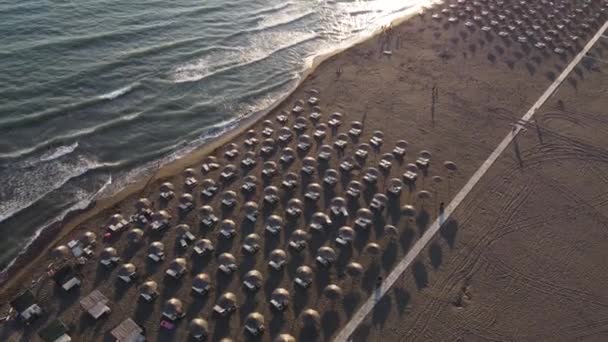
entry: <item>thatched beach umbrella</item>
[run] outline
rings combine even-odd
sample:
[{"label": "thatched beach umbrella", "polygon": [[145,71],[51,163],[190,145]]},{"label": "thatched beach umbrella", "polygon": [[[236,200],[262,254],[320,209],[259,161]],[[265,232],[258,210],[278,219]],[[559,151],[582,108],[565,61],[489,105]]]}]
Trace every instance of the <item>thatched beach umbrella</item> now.
[{"label": "thatched beach umbrella", "polygon": [[243,241],[243,250],[249,253],[254,253],[258,251],[261,247],[261,239],[259,235],[255,233],[250,233],[252,234],[247,235]]},{"label": "thatched beach umbrella", "polygon": [[307,125],[307,121],[305,117],[299,117],[297,118],[296,118],[293,126],[293,130],[299,133],[304,132],[302,131],[306,130]]},{"label": "thatched beach umbrella", "polygon": [[80,243],[85,246],[95,245],[94,244],[96,243],[96,234],[90,231],[85,231],[80,237]]},{"label": "thatched beach umbrella", "polygon": [[348,217],[348,214],[347,203],[345,199],[341,197],[334,197],[330,202],[330,209],[332,214],[338,217],[344,217],[344,218]]},{"label": "thatched beach umbrella", "polygon": [[280,233],[283,228],[284,224],[284,222],[283,218],[277,215],[271,215],[267,220],[265,228],[265,230],[274,235],[276,235]]},{"label": "thatched beach umbrella", "polygon": [[192,283],[192,290],[197,293],[201,294],[205,294],[206,293],[210,290],[212,282],[210,276],[206,273],[199,273],[193,278]]},{"label": "thatched beach umbrella", "polygon": [[283,268],[287,261],[287,255],[285,251],[281,249],[274,249],[270,254],[268,258],[268,265],[274,269],[276,270],[280,270]]},{"label": "thatched beach umbrella", "polygon": [[392,152],[397,158],[401,159],[405,156],[406,152],[406,149],[408,145],[408,142],[404,140],[398,140]]},{"label": "thatched beach umbrella", "polygon": [[288,201],[286,211],[287,214],[293,217],[298,217],[302,212],[304,208],[302,201],[296,198],[292,198],[292,199]]},{"label": "thatched beach umbrella", "polygon": [[223,237],[229,239],[233,238],[236,234],[236,225],[234,221],[229,219],[224,219],[220,224],[219,234]]},{"label": "thatched beach umbrella", "polygon": [[317,165],[317,161],[316,158],[312,157],[306,157],[302,160],[302,164],[301,173],[307,176],[312,176],[314,173]]},{"label": "thatched beach umbrella", "polygon": [[312,138],[308,135],[307,134],[303,134],[298,138],[297,149],[303,152],[307,152],[311,147],[313,143],[313,142]]},{"label": "thatched beach umbrella", "polygon": [[246,331],[252,335],[257,336],[263,333],[265,329],[264,324],[264,316],[257,312],[253,312],[246,317],[244,326]]},{"label": "thatched beach umbrella", "polygon": [[355,227],[357,227],[364,230],[370,228],[371,226],[374,215],[371,210],[370,210],[366,208],[361,208],[357,210],[355,221]]},{"label": "thatched beach umbrella", "polygon": [[350,262],[346,267],[346,274],[352,278],[357,278],[361,277],[364,271],[363,266],[360,264],[356,262]]},{"label": "thatched beach umbrella", "polygon": [[353,180],[348,184],[346,191],[347,195],[351,198],[353,199],[357,199],[360,195],[363,189],[363,186],[359,181]]},{"label": "thatched beach umbrella", "polygon": [[328,246],[322,246],[317,250],[317,254],[316,261],[321,265],[327,267],[331,266],[331,264],[333,264],[337,258],[337,254],[334,249]]},{"label": "thatched beach umbrella", "polygon": [[371,151],[371,148],[369,144],[365,143],[360,143],[358,146],[356,151],[355,152],[355,157],[356,157],[360,160],[365,161]]},{"label": "thatched beach umbrella", "polygon": [[339,300],[343,297],[343,292],[341,288],[338,285],[334,284],[329,284],[324,288],[323,293],[324,296],[333,303],[337,302]]},{"label": "thatched beach umbrella", "polygon": [[208,156],[203,160],[203,164],[201,166],[201,172],[204,174],[215,170],[219,168],[220,166],[217,157],[213,156]]},{"label": "thatched beach umbrella", "polygon": [[274,177],[277,174],[278,170],[276,162],[272,161],[267,161],[263,163],[262,175],[268,178]]},{"label": "thatched beach umbrella", "polygon": [[168,300],[165,303],[162,313],[163,316],[171,320],[175,320],[184,316],[184,310],[182,301],[176,298],[172,298]]},{"label": "thatched beach umbrella", "polygon": [[196,241],[195,241],[193,249],[195,253],[199,255],[203,255],[214,251],[215,249],[213,243],[208,239],[200,239]]},{"label": "thatched beach umbrella", "polygon": [[136,267],[134,264],[130,263],[125,263],[119,268],[117,274],[120,279],[127,283],[131,282],[134,278],[136,274]]},{"label": "thatched beach umbrella", "polygon": [[345,133],[341,133],[337,135],[335,141],[334,140],[334,145],[336,148],[337,149],[341,151],[344,151],[348,144],[349,140],[349,138],[347,134]]},{"label": "thatched beach umbrella", "polygon": [[234,143],[228,143],[230,144],[226,145],[224,155],[227,159],[233,159],[237,157],[238,157],[240,151],[238,145]]},{"label": "thatched beach umbrella", "polygon": [[370,204],[371,209],[379,213],[383,211],[386,206],[388,202],[388,198],[385,194],[379,193],[374,194],[374,195]]},{"label": "thatched beach umbrella", "polygon": [[324,174],[324,176],[323,181],[325,185],[332,188],[336,186],[336,185],[339,181],[339,173],[334,169],[327,169]]},{"label": "thatched beach umbrella", "polygon": [[345,246],[351,243],[354,239],[356,235],[355,231],[352,228],[348,226],[344,226],[340,228],[339,228],[337,236],[335,240],[337,244],[342,245],[340,246]]},{"label": "thatched beach umbrella", "polygon": [[235,191],[229,190],[230,191],[226,191],[222,194],[222,198],[221,203],[224,207],[230,208],[232,208],[237,204],[238,200],[238,197]]},{"label": "thatched beach umbrella", "polygon": [[208,178],[204,179],[201,183],[201,195],[207,198],[211,198],[212,197],[218,192],[219,188],[215,180]]},{"label": "thatched beach umbrella", "polygon": [[323,144],[319,149],[319,151],[317,155],[317,162],[319,162],[328,163],[331,159],[334,150],[332,146],[331,145]]},{"label": "thatched beach umbrella", "polygon": [[259,212],[259,208],[257,203],[253,201],[249,201],[244,204],[243,209],[245,216],[249,221],[255,223],[257,219]]},{"label": "thatched beach umbrella", "polygon": [[[276,144],[275,140],[271,138],[267,138],[262,141],[260,151],[261,149],[262,154],[263,154],[267,156],[271,155],[275,150],[275,146]],[[270,130],[270,134],[272,134],[272,130]],[[268,134],[268,130],[265,129],[265,130]]]},{"label": "thatched beach umbrella", "polygon": [[280,193],[278,188],[274,186],[267,186],[264,190],[264,201],[269,204],[274,204],[278,202]]},{"label": "thatched beach umbrella", "polygon": [[281,334],[275,338],[274,342],[296,342],[296,339],[292,336],[288,334]]},{"label": "thatched beach umbrella", "polygon": [[104,265],[105,266],[109,266],[118,262],[120,259],[118,256],[117,250],[113,247],[105,247],[100,254],[100,263]]},{"label": "thatched beach umbrella", "polygon": [[244,168],[250,168],[254,167],[257,163],[257,158],[255,152],[251,151],[247,151],[244,155],[241,161],[241,166]]},{"label": "thatched beach umbrella", "polygon": [[189,327],[189,332],[192,337],[196,340],[202,341],[207,339],[209,335],[209,330],[208,323],[205,319],[199,318],[195,318],[190,321]]},{"label": "thatched beach umbrella", "polygon": [[142,242],[143,240],[144,235],[144,231],[142,229],[136,228],[132,228],[127,234],[127,238],[130,244],[138,244]]},{"label": "thatched beach umbrella", "polygon": [[324,139],[325,138],[327,133],[328,127],[326,124],[322,123],[318,123],[315,127],[313,133],[313,137],[318,140],[320,141]]},{"label": "thatched beach umbrella", "polygon": [[323,190],[323,188],[317,183],[312,183],[307,185],[306,191],[304,196],[306,200],[312,201],[313,202],[317,202],[320,198],[322,194]]},{"label": "thatched beach umbrella", "polygon": [[417,212],[414,206],[407,204],[401,208],[401,214],[409,219],[410,219],[416,216],[417,214]]},{"label": "thatched beach umbrella", "polygon": [[307,245],[308,235],[305,231],[299,229],[294,231],[293,231],[289,239],[289,246],[299,252],[303,250]]},{"label": "thatched beach umbrella", "polygon": [[432,194],[429,191],[425,190],[421,190],[417,193],[417,197],[422,203],[422,208],[424,208],[424,205],[426,201],[432,198]]},{"label": "thatched beach umbrella", "polygon": [[238,266],[237,267],[236,259],[232,254],[228,253],[222,253],[218,258],[218,266],[219,270],[220,270],[226,274],[230,274],[236,270],[237,270]]},{"label": "thatched beach umbrella", "polygon": [[392,241],[393,241],[398,238],[399,234],[399,232],[397,228],[395,226],[391,225],[386,225],[383,230],[384,234]]},{"label": "thatched beach umbrella", "polygon": [[290,142],[293,136],[293,134],[290,128],[288,127],[283,127],[278,130],[278,135],[277,139],[282,143],[285,144]]},{"label": "thatched beach umbrella", "polygon": [[262,286],[263,282],[263,278],[262,273],[256,270],[251,270],[246,273],[243,279],[243,284],[248,290],[252,291],[256,291]]},{"label": "thatched beach umbrella", "polygon": [[301,320],[303,325],[307,327],[315,327],[315,328],[319,327],[320,323],[320,316],[319,314],[316,310],[312,309],[305,309],[301,315]]},{"label": "thatched beach umbrella", "polygon": [[378,130],[376,131],[375,131],[370,139],[370,144],[376,148],[380,148],[382,146],[384,139],[384,134],[382,131]]},{"label": "thatched beach umbrella", "polygon": [[281,184],[282,184],[282,186],[288,190],[293,190],[298,184],[299,178],[297,174],[293,172],[290,172],[285,175],[283,180]]},{"label": "thatched beach umbrella", "polygon": [[309,226],[311,230],[318,231],[322,231],[329,227],[331,223],[331,220],[329,216],[323,212],[315,212],[311,218],[311,222]]},{"label": "thatched beach umbrella", "polygon": [[152,280],[149,280],[145,282],[139,287],[139,293],[140,297],[147,301],[150,301],[157,297],[159,293],[159,288],[158,283]]},{"label": "thatched beach umbrella", "polygon": [[276,309],[280,311],[283,311],[289,304],[289,300],[290,296],[289,291],[283,288],[278,288],[273,291],[271,295],[270,304]]},{"label": "thatched beach umbrella", "polygon": [[381,159],[378,164],[381,169],[385,172],[391,171],[390,170],[393,162],[395,158],[393,154],[389,153],[386,153],[382,155]]},{"label": "thatched beach umbrella", "polygon": [[348,133],[352,138],[356,138],[358,137],[362,134],[363,130],[363,125],[361,122],[357,121],[353,121],[349,130]]},{"label": "thatched beach umbrella", "polygon": [[177,258],[172,261],[171,262],[166,270],[166,275],[170,276],[177,279],[181,277],[187,270],[187,263],[185,258]]},{"label": "thatched beach umbrella", "polygon": [[235,294],[231,292],[227,292],[221,295],[213,309],[217,313],[223,316],[227,315],[233,312],[237,309],[237,298]]},{"label": "thatched beach umbrella", "polygon": [[148,257],[154,261],[158,262],[164,258],[164,253],[165,247],[163,243],[159,241],[153,241],[148,248]]},{"label": "thatched beach umbrella", "polygon": [[389,181],[388,190],[389,194],[394,195],[392,196],[398,197],[400,196],[404,185],[402,181],[398,178],[393,178]]},{"label": "thatched beach umbrella", "polygon": [[304,288],[305,288],[309,287],[313,280],[313,272],[311,268],[307,266],[304,265],[297,268],[296,273],[294,280],[295,283],[300,286]]},{"label": "thatched beach umbrella", "polygon": [[374,259],[381,253],[381,248],[378,244],[374,242],[369,242],[365,247],[365,253],[369,255]]},{"label": "thatched beach umbrella", "polygon": [[220,174],[220,178],[222,182],[226,183],[230,181],[236,177],[237,173],[237,168],[235,165],[231,164],[227,164],[222,170]]},{"label": "thatched beach umbrella", "polygon": [[140,198],[135,204],[134,206],[137,211],[140,211],[153,208],[152,207],[152,202],[147,198]]},{"label": "thatched beach umbrella", "polygon": [[331,114],[328,121],[328,125],[332,127],[332,128],[336,128],[340,126],[342,122],[343,116],[343,114],[338,112],[335,112]]}]

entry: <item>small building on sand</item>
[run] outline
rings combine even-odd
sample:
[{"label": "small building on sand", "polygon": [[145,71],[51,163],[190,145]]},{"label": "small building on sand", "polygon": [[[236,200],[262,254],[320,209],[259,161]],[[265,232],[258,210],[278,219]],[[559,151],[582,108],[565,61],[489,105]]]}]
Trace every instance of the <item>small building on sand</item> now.
[{"label": "small building on sand", "polygon": [[129,317],[117,326],[111,331],[111,335],[115,338],[116,342],[142,342],[146,341],[144,334],[143,329],[139,326]]},{"label": "small building on sand", "polygon": [[94,290],[88,295],[82,299],[81,298],[80,304],[83,310],[89,313],[94,319],[98,319],[105,314],[111,312],[111,309],[106,305],[109,300],[98,290]]}]

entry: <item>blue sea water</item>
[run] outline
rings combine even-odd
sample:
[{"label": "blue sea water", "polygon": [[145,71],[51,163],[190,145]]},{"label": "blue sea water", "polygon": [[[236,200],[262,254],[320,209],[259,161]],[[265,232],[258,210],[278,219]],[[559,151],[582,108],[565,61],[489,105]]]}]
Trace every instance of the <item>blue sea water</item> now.
[{"label": "blue sea water", "polygon": [[107,196],[128,182],[144,177],[159,166],[203,144],[211,136],[219,134],[243,117],[264,109],[296,84],[308,58],[344,44],[359,35],[372,31],[423,0],[293,0],[174,0],[170,1],[64,0],[0,0],[0,268],[7,265],[42,228],[71,210],[85,206],[96,196]]}]

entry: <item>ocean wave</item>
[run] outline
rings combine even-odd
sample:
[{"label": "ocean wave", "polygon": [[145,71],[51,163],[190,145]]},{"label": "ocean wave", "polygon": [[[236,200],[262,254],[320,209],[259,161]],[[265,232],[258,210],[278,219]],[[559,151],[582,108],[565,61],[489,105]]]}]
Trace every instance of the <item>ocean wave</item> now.
[{"label": "ocean wave", "polygon": [[124,116],[93,126],[77,130],[67,134],[57,136],[32,146],[11,152],[0,154],[0,160],[7,159],[14,159],[23,157],[34,153],[44,149],[47,149],[51,146],[61,145],[67,141],[71,141],[85,137],[95,133],[98,133],[121,124],[122,123],[134,120],[141,116],[142,112],[138,112]]},{"label": "ocean wave", "polygon": [[[271,34],[253,38],[249,47],[242,47],[240,53],[233,53],[221,56],[209,55],[198,60],[176,68],[171,76],[171,80],[175,83],[195,82],[234,69],[260,62],[282,51],[302,44],[320,37],[316,33],[300,32],[292,32],[292,34],[281,33]],[[225,61],[222,63],[217,63],[214,61]]]},{"label": "ocean wave", "polygon": [[117,89],[113,91],[99,96],[98,98],[104,100],[112,100],[126,94],[130,92],[134,89],[139,86],[138,82],[133,83],[133,84]]},{"label": "ocean wave", "polygon": [[61,157],[71,153],[74,152],[79,145],[77,141],[72,144],[66,146],[62,146],[58,148],[48,152],[42,155],[39,159],[39,161],[47,162]]},{"label": "ocean wave", "polygon": [[0,170],[0,177],[5,181],[5,185],[0,191],[0,222],[1,222],[14,215],[31,206],[50,193],[62,187],[71,180],[81,176],[105,165],[83,158],[75,158],[75,160],[46,164],[43,166],[32,168],[9,168]]}]

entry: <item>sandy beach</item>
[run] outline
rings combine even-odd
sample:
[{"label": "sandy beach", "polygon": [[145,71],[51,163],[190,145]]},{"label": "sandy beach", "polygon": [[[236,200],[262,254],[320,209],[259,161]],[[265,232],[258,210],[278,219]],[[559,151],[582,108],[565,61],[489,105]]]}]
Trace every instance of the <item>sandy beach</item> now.
[{"label": "sandy beach", "polygon": [[[237,128],[187,157],[163,168],[154,178],[133,185],[115,197],[100,201],[52,228],[37,250],[19,260],[1,290],[2,313],[8,310],[7,302],[35,279],[32,290],[46,314],[26,328],[11,320],[1,325],[0,340],[38,340],[37,332],[56,316],[70,327],[70,334],[75,341],[99,341],[111,339],[108,332],[129,316],[145,329],[148,341],[187,340],[189,320],[200,316],[208,321],[211,341],[226,337],[246,341],[242,326],[247,315],[255,310],[265,316],[267,331],[258,340],[271,341],[280,334],[289,333],[301,341],[330,340],[372,292],[379,276],[384,278],[437,216],[440,202],[448,203],[528,108],[536,101],[567,63],[605,21],[606,13],[590,22],[588,30],[577,27],[580,43],[560,54],[528,46],[466,24],[466,19],[450,20],[448,14],[433,19],[432,13],[464,3],[453,1],[412,18],[325,60],[311,72],[297,89],[262,117],[248,118]],[[600,115],[605,99],[604,65],[587,61],[573,73],[537,119],[543,133],[540,142],[534,127],[529,127],[512,154],[506,152],[442,230],[437,240],[386,297],[353,337],[355,341],[445,340],[572,339],[582,336],[555,329],[576,314],[606,313],[602,291],[607,281],[598,263],[606,258],[600,243],[607,240],[602,225],[604,205],[592,204],[584,214],[577,211],[593,199],[601,202],[606,191],[603,172],[605,136]],[[308,248],[296,254],[287,247],[291,233],[297,229],[307,230],[313,213],[327,210],[333,196],[344,196],[350,180],[361,180],[369,167],[377,167],[384,153],[390,153],[400,139],[409,142],[404,161],[394,160],[389,171],[380,175],[376,185],[367,190],[348,208],[351,213],[369,206],[375,193],[385,193],[391,179],[400,177],[424,149],[432,154],[428,172],[421,172],[415,187],[404,189],[373,222],[368,231],[359,231],[350,248],[340,248],[333,242],[341,225],[355,226],[354,215],[336,222],[324,233],[309,232]],[[253,128],[261,141],[266,118],[277,132],[282,126],[275,118],[287,112],[289,128],[296,121],[293,109],[299,99],[306,102],[311,96],[318,97],[323,123],[335,112],[343,113],[342,124],[286,166],[273,178],[265,181],[261,173],[265,160],[278,161],[285,147],[297,150],[297,136],[316,132],[308,116],[314,109],[304,102],[305,129],[268,157],[256,153],[256,166],[243,170],[239,164],[245,152],[246,131]],[[125,233],[102,242],[101,237],[112,214],[132,215],[138,198],[149,197],[156,210],[165,209],[172,213],[171,227],[187,223],[196,236],[211,239],[217,248],[214,256],[202,258],[192,255],[192,247],[179,248],[174,228],[161,235],[146,231],[144,244],[130,247]],[[325,169],[339,169],[342,161],[356,153],[358,143],[369,142],[376,130],[384,133],[383,143],[348,176],[342,175],[334,190],[327,190],[315,206],[307,203],[302,216],[288,224],[278,238],[268,237],[263,224],[271,214],[284,216],[288,200],[294,197],[302,199],[308,183],[322,183]],[[94,256],[78,269],[83,285],[73,293],[63,293],[46,275],[50,250],[88,230],[99,236]],[[349,141],[343,152],[334,151],[328,164],[319,166],[311,179],[301,178],[295,191],[283,194],[275,208],[264,205],[262,189],[270,184],[280,188],[284,175],[291,171],[299,175],[304,156],[316,156],[323,144],[332,145],[340,133],[348,133],[352,121],[362,122],[363,134]],[[137,265],[137,284],[123,285],[116,280],[116,269],[108,270],[99,264],[98,257],[104,246],[115,247],[123,261]],[[237,234],[231,241],[220,241],[217,230],[200,229],[199,206],[211,205],[220,219],[231,219],[237,223]],[[111,315],[96,322],[84,315],[77,301],[97,288],[110,299]],[[239,175],[210,200],[200,197],[200,182],[206,178],[219,180],[223,165],[236,164]],[[184,192],[193,193],[195,210],[180,217],[176,198],[163,207],[159,199],[159,185],[168,181],[175,185],[177,198]],[[164,301],[173,297],[183,301],[186,314],[173,331],[159,328]],[[231,190],[241,195],[242,178],[254,174],[259,181],[253,194],[239,196],[239,205],[232,211],[222,210],[220,193]],[[213,317],[212,310],[218,297],[229,290],[237,295],[238,309],[229,319]],[[274,288],[287,288],[292,296],[288,309],[280,314],[269,307],[268,299]],[[163,278],[166,267],[175,257],[186,257],[188,271],[177,283]],[[138,285],[151,278],[160,285],[160,296],[150,305],[138,300]],[[216,254],[231,252],[238,261],[239,269],[228,278],[217,271]],[[202,271],[212,276],[212,290],[203,298],[191,294],[192,278]],[[274,248],[285,248],[289,256],[285,269],[279,275],[267,267],[268,255]],[[161,240],[166,245],[166,261],[155,265],[146,260],[148,242]],[[248,270],[260,270],[265,282],[255,295],[243,289],[242,280]],[[293,284],[297,267],[308,265],[315,271],[311,286],[303,291]],[[329,245],[340,254],[333,266],[325,268],[316,263],[317,249]],[[601,314],[576,325],[593,340],[600,340]],[[260,251],[252,255],[241,252],[243,238],[254,231],[261,237]],[[259,203],[261,215],[254,224],[247,223],[242,207],[247,199]],[[320,314],[317,328],[303,326],[301,314],[310,307]],[[185,190],[183,169],[194,167],[199,187]],[[201,164],[208,155],[217,157],[220,169],[201,175]],[[344,296],[335,302],[323,295],[328,284],[339,285]],[[350,262],[359,262],[365,271],[355,280],[344,271]],[[225,156],[228,143],[239,145],[240,155],[235,159]],[[408,203],[417,210],[411,219],[400,214],[400,208]],[[399,235],[392,239],[384,228],[388,224],[395,226]],[[447,160],[456,163],[458,171],[450,174],[444,166]],[[600,59],[607,40],[602,40],[594,52]],[[580,18],[604,5],[592,3]],[[379,253],[369,253],[368,243],[378,243]],[[420,199],[420,190],[430,191],[431,199]],[[481,6],[474,9],[472,14],[491,9]],[[589,192],[576,195],[574,189]],[[584,227],[586,234],[575,234]]]}]

